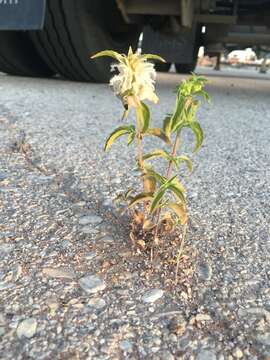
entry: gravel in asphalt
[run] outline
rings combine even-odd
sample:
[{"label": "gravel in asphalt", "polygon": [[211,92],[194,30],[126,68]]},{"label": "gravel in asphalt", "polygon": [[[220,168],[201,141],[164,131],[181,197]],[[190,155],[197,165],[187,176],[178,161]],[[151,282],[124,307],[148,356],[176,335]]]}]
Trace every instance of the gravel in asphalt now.
[{"label": "gravel in asphalt", "polygon": [[[199,113],[206,139],[201,152],[196,156],[194,172],[186,181],[189,196],[191,223],[184,261],[180,264],[178,285],[174,285],[174,267],[169,256],[156,261],[152,267],[147,255],[136,253],[132,248],[125,219],[112,205],[114,194],[134,183],[133,152],[121,140],[105,155],[102,149],[106,136],[119,122],[122,108],[106,85],[73,83],[67,81],[18,78],[0,75],[0,356],[2,360],[40,359],[196,359],[200,360],[245,359],[270,359],[270,297],[269,276],[270,244],[269,240],[270,186],[270,77],[247,72],[237,77],[229,71],[218,73],[207,70],[210,82],[208,90],[212,98],[212,104],[204,104]],[[171,111],[174,101],[172,91],[182,77],[172,74],[159,74],[158,91],[161,101],[153,111],[155,121],[160,122],[164,115]],[[191,148],[193,140],[192,134],[185,134],[186,150]]]}]

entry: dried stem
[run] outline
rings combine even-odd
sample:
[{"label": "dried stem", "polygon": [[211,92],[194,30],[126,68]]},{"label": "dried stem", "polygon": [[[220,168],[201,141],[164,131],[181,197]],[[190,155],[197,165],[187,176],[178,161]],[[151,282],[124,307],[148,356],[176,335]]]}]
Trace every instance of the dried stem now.
[{"label": "dried stem", "polygon": [[177,284],[177,280],[179,268],[180,261],[183,251],[186,238],[187,236],[188,224],[187,222],[184,226],[183,232],[182,239],[179,250],[177,255],[176,262],[177,262],[176,266],[175,277],[175,284]]}]

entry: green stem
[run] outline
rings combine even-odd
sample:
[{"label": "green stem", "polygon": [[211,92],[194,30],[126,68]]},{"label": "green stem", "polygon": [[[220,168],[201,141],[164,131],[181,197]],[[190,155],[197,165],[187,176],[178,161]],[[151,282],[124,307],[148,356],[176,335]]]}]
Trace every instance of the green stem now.
[{"label": "green stem", "polygon": [[[173,157],[175,157],[177,153],[177,150],[180,144],[180,130],[178,130],[178,131],[175,138],[173,147],[171,155]],[[154,235],[154,239],[156,239],[158,234],[160,217],[161,215],[161,208],[159,208],[157,212],[157,217],[155,230]],[[173,167],[173,162],[171,159],[169,163],[167,168],[166,177],[167,179],[171,178]]]},{"label": "green stem", "polygon": [[141,110],[139,106],[137,107],[136,108],[136,133],[137,151],[137,157],[139,166],[141,170],[142,170],[144,166],[143,157],[142,137],[141,130]]}]

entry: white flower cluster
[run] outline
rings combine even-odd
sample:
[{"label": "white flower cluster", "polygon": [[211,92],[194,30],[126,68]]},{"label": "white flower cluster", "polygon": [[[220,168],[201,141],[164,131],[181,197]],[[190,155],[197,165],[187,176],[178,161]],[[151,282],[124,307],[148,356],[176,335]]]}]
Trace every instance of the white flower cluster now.
[{"label": "white flower cluster", "polygon": [[147,59],[136,53],[127,57],[127,61],[112,65],[112,71],[117,69],[119,73],[111,78],[110,83],[113,89],[115,94],[120,97],[130,105],[136,106],[136,103],[139,101],[148,100],[154,103],[158,103],[158,98],[155,92],[156,70],[155,72],[154,64],[147,61]]}]

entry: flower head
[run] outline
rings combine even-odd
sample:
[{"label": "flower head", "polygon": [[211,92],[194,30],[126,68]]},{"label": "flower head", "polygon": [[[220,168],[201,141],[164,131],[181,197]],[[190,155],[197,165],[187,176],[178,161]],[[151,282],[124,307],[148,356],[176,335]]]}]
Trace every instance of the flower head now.
[{"label": "flower head", "polygon": [[158,98],[155,92],[155,88],[156,72],[153,63],[146,61],[149,59],[155,59],[165,62],[162,58],[156,55],[133,53],[131,46],[127,55],[118,53],[114,51],[103,51],[93,56],[92,58],[103,56],[108,56],[112,57],[118,61],[118,63],[112,65],[112,71],[118,70],[118,73],[111,78],[110,83],[116,95],[120,97],[125,105],[137,107],[141,101],[148,100],[154,103],[158,103]]}]

